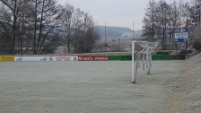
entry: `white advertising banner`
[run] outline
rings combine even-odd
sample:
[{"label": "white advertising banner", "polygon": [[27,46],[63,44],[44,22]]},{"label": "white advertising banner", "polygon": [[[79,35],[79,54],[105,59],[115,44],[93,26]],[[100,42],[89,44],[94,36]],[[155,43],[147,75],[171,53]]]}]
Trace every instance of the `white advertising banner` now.
[{"label": "white advertising banner", "polygon": [[54,56],[53,59],[53,61],[78,61],[78,56]]},{"label": "white advertising banner", "polygon": [[175,38],[188,38],[188,32],[181,32],[179,33],[175,33]]},{"label": "white advertising banner", "polygon": [[52,61],[53,59],[53,57],[49,57],[45,56],[43,57],[15,57],[15,61]]},{"label": "white advertising banner", "polygon": [[14,60],[18,62],[23,61],[78,61],[78,56],[48,56],[34,57],[26,57],[20,56],[22,57],[15,57]]},{"label": "white advertising banner", "polygon": [[188,36],[188,32],[182,32],[178,33],[175,33],[175,41],[178,42],[188,42],[189,41]]}]

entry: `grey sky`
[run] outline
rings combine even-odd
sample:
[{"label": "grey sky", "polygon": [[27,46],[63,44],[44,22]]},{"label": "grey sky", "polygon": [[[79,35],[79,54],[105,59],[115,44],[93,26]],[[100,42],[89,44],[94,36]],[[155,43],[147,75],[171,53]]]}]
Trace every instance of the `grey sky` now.
[{"label": "grey sky", "polygon": [[[72,5],[76,8],[79,8],[84,11],[89,13],[93,18],[95,21],[97,25],[103,25],[104,27],[105,23],[107,26],[126,27],[133,29],[133,22],[134,24],[134,28],[135,30],[140,29],[142,29],[142,24],[143,26],[142,20],[144,16],[145,12],[145,10],[147,7],[148,2],[149,4],[149,0],[57,0],[60,4],[64,5],[64,4],[68,3]],[[169,3],[171,3],[176,0],[165,0]],[[158,1],[160,0],[156,0],[154,1]]]}]

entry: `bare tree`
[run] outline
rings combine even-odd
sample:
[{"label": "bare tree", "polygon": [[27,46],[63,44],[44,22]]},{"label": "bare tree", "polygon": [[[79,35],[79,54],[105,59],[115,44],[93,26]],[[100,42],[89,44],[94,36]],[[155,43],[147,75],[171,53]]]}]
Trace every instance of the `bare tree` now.
[{"label": "bare tree", "polygon": [[201,0],[192,0],[189,2],[187,2],[183,4],[183,8],[181,8],[185,11],[182,11],[183,17],[183,24],[186,29],[186,32],[187,30],[189,34],[189,38],[190,40],[188,44],[193,47],[196,48],[200,45],[201,41],[199,39],[200,37],[198,35],[200,29],[201,23]]},{"label": "bare tree", "polygon": [[144,28],[144,36],[147,36],[150,42],[155,39],[155,40],[157,39],[161,41],[161,43],[162,49],[166,49],[167,38],[168,22],[171,7],[163,0],[159,1],[158,3],[153,0],[149,2],[149,5],[147,11],[145,15],[144,21],[143,21],[145,25]]},{"label": "bare tree", "polygon": [[44,42],[50,42],[51,39],[49,38],[48,37],[54,29],[58,23],[61,16],[61,9],[57,5],[55,0],[32,0],[34,16],[33,18],[34,22],[33,24],[34,26],[33,45],[33,50],[34,54],[40,54],[42,53],[42,49],[45,47]]},{"label": "bare tree", "polygon": [[97,31],[94,27],[94,22],[92,16],[91,16],[87,13],[85,13],[84,16],[84,21],[83,32],[84,30],[83,35],[84,41],[82,49],[83,49],[82,52],[91,52],[92,50],[93,48],[94,50],[94,46],[96,42],[99,38],[98,32]]},{"label": "bare tree", "polygon": [[194,31],[192,37],[194,38],[191,39],[193,43],[193,48],[194,48],[199,51],[201,51],[201,31],[200,33],[201,29],[201,26],[200,26],[196,27],[196,29]]},{"label": "bare tree", "polygon": [[174,35],[178,28],[181,27],[181,22],[182,14],[181,16],[182,9],[181,11],[182,7],[181,5],[177,5],[176,1],[175,3],[174,1],[171,5],[170,3],[170,8],[168,22],[168,30],[169,38],[167,40],[168,45],[169,45],[168,49],[174,49],[175,42],[174,37]]},{"label": "bare tree", "polygon": [[0,16],[0,21],[1,19],[0,23],[3,28],[6,33],[7,31],[7,35],[11,42],[11,46],[10,48],[11,52],[9,53],[14,54],[15,54],[15,51],[16,41],[19,35],[17,31],[18,31],[19,27],[20,20],[18,20],[24,16],[24,15],[23,11],[25,7],[26,9],[27,1],[25,0],[0,0],[0,2],[5,6],[2,9]]},{"label": "bare tree", "polygon": [[98,33],[94,28],[94,23],[93,19],[89,14],[84,12],[79,9],[77,9],[74,16],[75,24],[75,29],[74,27],[75,33],[73,37],[72,43],[74,48],[74,52],[80,53],[81,52],[89,52],[94,48],[94,44],[95,44],[99,37]]},{"label": "bare tree", "polygon": [[43,54],[53,52],[59,45],[66,44],[68,48],[68,52],[74,51],[79,52],[88,52],[92,50],[95,43],[98,38],[97,32],[94,28],[94,24],[93,19],[89,14],[84,12],[79,9],[74,10],[74,7],[68,4],[64,7],[58,4],[57,4],[56,0],[0,0],[1,6],[0,5],[1,10],[0,15],[0,36],[5,38],[0,38],[0,42],[7,42],[12,44],[10,45],[6,45],[7,48],[11,48],[9,53],[13,54],[17,53],[24,54],[29,54],[31,50],[33,54]]},{"label": "bare tree", "polygon": [[72,5],[68,4],[67,4],[63,7],[62,11],[61,24],[61,26],[65,27],[64,28],[64,34],[63,34],[65,38],[66,46],[67,44],[68,53],[72,52],[71,51],[71,43],[73,32],[74,24],[73,20],[74,22],[73,18],[74,12],[74,7]]},{"label": "bare tree", "polygon": [[190,13],[191,23],[193,26],[200,26],[201,24],[201,0],[191,0],[191,3],[187,3],[191,5],[186,5],[186,7]]},{"label": "bare tree", "polygon": [[162,49],[164,49],[165,51],[167,43],[167,37],[168,25],[169,15],[170,7],[164,0],[160,0],[162,1],[159,1],[157,12],[158,12],[157,14],[158,20],[157,20],[159,24],[160,28],[159,26],[159,31],[161,32],[160,36],[161,40]]},{"label": "bare tree", "polygon": [[145,16],[143,20],[144,25],[143,28],[143,37],[144,35],[147,39],[148,38],[149,41],[153,41],[157,39],[155,39],[156,37],[156,32],[157,26],[156,22],[157,18],[156,13],[156,6],[157,8],[156,4],[157,5],[155,1],[153,0],[148,2],[150,3],[149,4],[147,9],[146,10]]},{"label": "bare tree", "polygon": [[181,26],[179,23],[180,23],[180,18],[181,18],[178,6],[175,2],[171,4],[167,4],[166,1],[162,0],[158,1],[160,2],[156,2],[153,0],[151,1],[150,1],[143,21],[144,23],[144,30],[143,28],[144,33],[143,35],[145,36],[151,41],[157,40],[161,42],[161,48],[164,49],[169,49],[173,48],[174,42],[174,33],[175,33],[177,28]]}]

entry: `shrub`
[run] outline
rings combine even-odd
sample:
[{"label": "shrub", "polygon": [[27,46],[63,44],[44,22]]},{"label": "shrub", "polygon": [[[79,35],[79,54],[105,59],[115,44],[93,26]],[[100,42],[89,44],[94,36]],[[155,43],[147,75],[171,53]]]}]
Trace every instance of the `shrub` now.
[{"label": "shrub", "polygon": [[195,41],[193,45],[193,48],[197,50],[197,51],[201,51],[201,41]]}]

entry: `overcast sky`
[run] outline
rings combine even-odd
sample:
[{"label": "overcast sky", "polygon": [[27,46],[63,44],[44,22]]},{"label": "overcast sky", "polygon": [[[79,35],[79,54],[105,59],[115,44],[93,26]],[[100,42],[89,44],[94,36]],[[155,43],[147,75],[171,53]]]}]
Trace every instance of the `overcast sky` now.
[{"label": "overcast sky", "polygon": [[[142,24],[143,26],[142,20],[144,16],[145,12],[146,7],[147,9],[147,5],[149,2],[149,0],[57,0],[60,4],[64,5],[64,4],[68,3],[72,5],[76,8],[79,8],[84,11],[89,13],[93,18],[97,25],[109,26],[122,27],[127,27],[133,29],[133,22],[134,24],[134,29],[137,30],[142,29]],[[169,3],[171,3],[174,1],[180,1],[178,0],[165,0]],[[154,1],[158,1],[160,0],[156,0]]]}]

